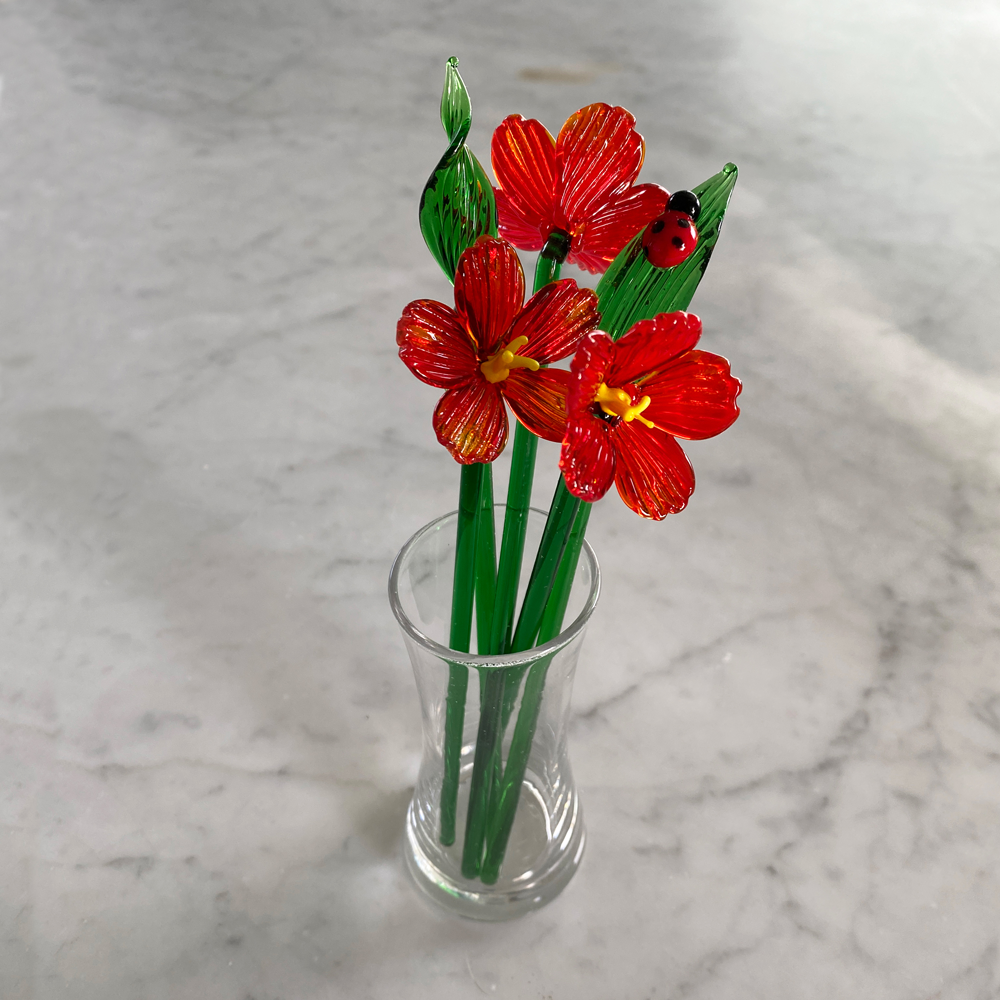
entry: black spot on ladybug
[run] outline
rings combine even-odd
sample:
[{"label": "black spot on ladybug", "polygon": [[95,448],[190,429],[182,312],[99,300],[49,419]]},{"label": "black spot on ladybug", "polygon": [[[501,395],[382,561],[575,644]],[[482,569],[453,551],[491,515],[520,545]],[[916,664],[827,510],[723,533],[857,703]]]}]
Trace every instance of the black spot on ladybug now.
[{"label": "black spot on ladybug", "polygon": [[659,218],[653,222],[651,228],[653,233],[658,233],[663,230],[665,224],[663,218]]},{"label": "black spot on ladybug", "polygon": [[674,236],[671,241],[674,246],[679,250],[683,250],[685,245],[682,238],[678,236]]},{"label": "black spot on ladybug", "polygon": [[691,223],[689,219],[685,217],[681,217],[676,220],[678,227],[684,229],[688,229]]}]

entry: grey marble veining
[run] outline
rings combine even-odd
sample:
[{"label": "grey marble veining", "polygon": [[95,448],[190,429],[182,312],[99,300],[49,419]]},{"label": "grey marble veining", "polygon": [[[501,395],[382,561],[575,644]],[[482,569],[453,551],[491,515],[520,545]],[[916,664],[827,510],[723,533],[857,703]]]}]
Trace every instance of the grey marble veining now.
[{"label": "grey marble veining", "polygon": [[[0,5],[0,860],[0,996],[5,1000],[293,1000],[502,997],[548,1000],[994,1000],[1000,996],[1000,686],[996,666],[1000,620],[1000,373],[997,182],[1000,16],[991,2],[792,3],[475,4],[272,0],[1,0]],[[474,146],[485,160],[492,126],[517,110],[552,127],[593,99],[629,106],[647,139],[646,179],[687,187],[735,159],[742,173],[719,250],[693,307],[706,321],[705,347],[727,355],[745,384],[742,418],[723,437],[689,447],[700,483],[689,511],[660,525],[641,522],[610,496],[591,521],[606,584],[577,675],[571,750],[590,835],[584,863],[568,891],[548,908],[509,926],[477,926],[427,910],[404,880],[398,841],[421,746],[415,688],[383,594],[391,556],[416,527],[455,505],[457,471],[429,428],[435,395],[396,360],[393,325],[407,300],[449,294],[416,229],[416,198],[444,143],[436,112],[444,57],[457,53],[475,105]],[[538,500],[545,505],[554,480],[554,449],[543,447]]]}]

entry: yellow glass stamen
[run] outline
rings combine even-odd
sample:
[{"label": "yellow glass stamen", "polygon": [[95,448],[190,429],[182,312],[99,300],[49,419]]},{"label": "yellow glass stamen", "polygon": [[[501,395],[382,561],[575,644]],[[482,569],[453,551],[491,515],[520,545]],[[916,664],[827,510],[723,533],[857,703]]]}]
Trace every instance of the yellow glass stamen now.
[{"label": "yellow glass stamen", "polygon": [[650,405],[651,400],[648,395],[642,397],[637,404],[633,405],[630,394],[620,388],[609,388],[603,381],[599,386],[595,399],[603,411],[610,416],[620,416],[626,423],[637,419],[649,428],[654,428],[655,424],[640,414]]},{"label": "yellow glass stamen", "polygon": [[486,379],[491,383],[497,383],[507,378],[511,370],[521,368],[526,368],[536,372],[540,367],[539,362],[531,358],[518,355],[516,352],[528,345],[528,337],[520,336],[511,341],[506,347],[496,353],[480,365],[482,371]]}]

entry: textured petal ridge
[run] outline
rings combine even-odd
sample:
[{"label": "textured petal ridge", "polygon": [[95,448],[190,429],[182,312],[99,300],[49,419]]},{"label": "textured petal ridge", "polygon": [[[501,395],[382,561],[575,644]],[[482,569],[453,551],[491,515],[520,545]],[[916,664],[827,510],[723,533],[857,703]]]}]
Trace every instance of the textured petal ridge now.
[{"label": "textured petal ridge", "polygon": [[[556,186],[555,141],[539,121],[511,114],[495,130],[491,144],[491,157],[494,174],[502,196],[498,197],[498,211],[501,234],[521,249],[540,249],[552,228]],[[537,244],[529,247],[526,242]]]},{"label": "textured petal ridge", "polygon": [[439,441],[460,464],[493,462],[505,447],[508,431],[508,424],[502,396],[497,387],[480,378],[474,378],[467,383],[450,389],[443,395],[434,412],[433,425]]},{"label": "textured petal ridge", "polygon": [[578,288],[574,279],[564,279],[545,286],[530,298],[510,329],[510,339],[523,335],[528,337],[527,354],[542,364],[548,364],[572,355],[583,336],[596,327],[599,320],[596,294],[590,289]]},{"label": "textured petal ridge", "polygon": [[641,384],[665,364],[693,348],[700,338],[702,329],[701,321],[696,315],[684,312],[661,313],[651,319],[638,322],[616,342],[615,358],[610,375],[616,384],[631,383]]},{"label": "textured petal ridge", "polygon": [[623,421],[612,430],[616,461],[615,472],[615,484],[622,499],[633,511],[648,519],[659,520],[684,509],[695,487],[694,472],[683,450],[671,436],[657,429],[651,429],[637,422],[627,423]]},{"label": "textured petal ridge", "polygon": [[454,290],[457,314],[464,320],[482,358],[494,353],[523,305],[525,288],[523,271],[518,257],[512,246],[502,239],[482,237],[461,255],[456,273]]},{"label": "textured petal ridge", "polygon": [[557,369],[542,369],[537,372],[515,371],[501,384],[503,393],[518,420],[531,432],[544,439],[561,443],[566,431],[566,399],[571,373]]},{"label": "textured petal ridge", "polygon": [[556,139],[557,202],[559,211],[555,220],[558,226],[561,212],[567,230],[573,235],[587,219],[594,216],[616,196],[624,193],[637,177],[644,157],[644,140],[634,128],[635,118],[623,108],[597,103],[581,109],[568,119]]},{"label": "textured petal ridge", "polygon": [[400,357],[415,375],[423,381],[438,388],[449,388],[469,378],[475,371],[478,363],[473,345],[463,323],[451,307],[433,300],[416,300],[405,307],[397,326],[397,341]]},{"label": "textured petal ridge", "polygon": [[687,352],[669,362],[642,385],[641,391],[649,394],[651,402],[644,415],[669,434],[686,439],[702,439],[712,437],[727,429],[740,414],[736,400],[742,388],[741,382],[731,375],[728,361],[720,356],[697,350]]}]

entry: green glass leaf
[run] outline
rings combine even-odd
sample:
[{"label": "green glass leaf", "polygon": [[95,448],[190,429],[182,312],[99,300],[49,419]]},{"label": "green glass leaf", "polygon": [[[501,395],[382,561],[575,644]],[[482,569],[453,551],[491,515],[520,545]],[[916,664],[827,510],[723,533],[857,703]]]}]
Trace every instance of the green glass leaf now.
[{"label": "green glass leaf", "polygon": [[616,340],[635,323],[661,313],[686,310],[707,267],[719,237],[727,206],[739,174],[735,164],[729,162],[722,171],[693,189],[700,199],[701,209],[698,219],[699,241],[693,254],[674,268],[658,268],[647,261],[641,245],[642,233],[638,234],[621,252],[602,277],[596,289],[602,318],[600,327]]},{"label": "green glass leaf", "polygon": [[471,127],[471,100],[457,69],[458,60],[452,56],[448,61],[441,105],[441,120],[448,137],[450,145],[426,184],[420,200],[419,213],[420,228],[429,250],[452,282],[461,253],[484,234],[497,235],[497,216],[493,188],[481,165],[466,144],[466,138]]},{"label": "green glass leaf", "polygon": [[460,137],[464,139],[468,134],[471,125],[472,109],[469,94],[457,69],[458,59],[452,55],[447,62],[446,75],[441,104],[441,120],[450,144]]}]

